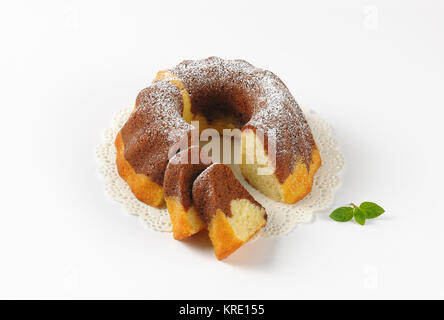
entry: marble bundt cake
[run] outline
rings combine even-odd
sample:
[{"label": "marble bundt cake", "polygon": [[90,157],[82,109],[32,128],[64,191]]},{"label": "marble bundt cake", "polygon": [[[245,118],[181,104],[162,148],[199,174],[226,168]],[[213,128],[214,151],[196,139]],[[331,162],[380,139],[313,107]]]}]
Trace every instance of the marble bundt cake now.
[{"label": "marble bundt cake", "polygon": [[200,174],[194,182],[192,192],[193,200],[197,210],[203,218],[209,231],[209,235],[215,251],[216,257],[220,260],[225,258],[244,244],[266,224],[267,215],[264,208],[249,194],[235,177],[231,169],[227,165],[221,164],[213,164]]},{"label": "marble bundt cake", "polygon": [[322,162],[310,129],[302,112],[288,89],[280,79],[271,72],[257,68],[242,60],[225,60],[215,57],[205,59],[193,61],[183,61],[172,69],[159,72],[152,84],[138,95],[134,111],[116,138],[117,158],[117,165],[119,173],[127,182],[138,199],[153,206],[161,206],[164,200],[163,181],[165,172],[171,152],[170,148],[186,137],[193,128],[189,123],[193,120],[198,120],[200,129],[211,127],[220,130],[224,128],[241,128],[243,157],[242,172],[250,184],[272,199],[289,203],[293,203],[301,199],[311,191],[314,174]]},{"label": "marble bundt cake", "polygon": [[200,231],[205,228],[205,224],[194,206],[192,196],[192,189],[193,183],[197,176],[211,164],[211,160],[198,146],[193,146],[183,151],[171,158],[166,169],[163,184],[165,199],[172,223],[173,235],[176,240],[180,240],[188,237]]}]

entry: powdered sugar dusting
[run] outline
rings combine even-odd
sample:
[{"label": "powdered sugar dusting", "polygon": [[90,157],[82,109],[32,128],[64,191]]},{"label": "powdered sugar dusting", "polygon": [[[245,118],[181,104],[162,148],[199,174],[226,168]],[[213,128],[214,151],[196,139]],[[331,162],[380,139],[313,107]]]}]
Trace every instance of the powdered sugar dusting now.
[{"label": "powdered sugar dusting", "polygon": [[125,144],[125,157],[138,173],[144,174],[151,177],[160,184],[162,183],[165,169],[168,162],[168,156],[170,147],[176,143],[189,132],[193,128],[181,116],[183,104],[180,92],[176,86],[166,81],[160,81],[153,84],[140,92],[136,100],[136,108],[122,130],[122,134]]},{"label": "powdered sugar dusting", "polygon": [[[184,61],[171,70],[184,84],[191,98],[193,107],[200,105],[204,107],[215,100],[227,100],[230,105],[236,106],[245,123],[244,128],[250,127],[262,131],[268,151],[275,152],[274,156],[277,176],[281,182],[290,174],[296,161],[303,160],[308,167],[311,161],[311,155],[315,145],[310,129],[300,108],[284,83],[272,72],[255,67],[243,60],[226,60],[216,57],[212,57],[202,60]],[[125,142],[125,157],[139,173],[148,174],[153,171],[158,171],[158,181],[163,180],[163,172],[168,160],[168,150],[188,133],[192,128],[182,117],[183,102],[179,89],[168,81],[162,80],[154,83],[149,87],[141,91],[137,98],[136,109],[122,131]],[[161,162],[160,168],[154,168]]]},{"label": "powdered sugar dusting", "polygon": [[[276,150],[276,167],[282,166],[291,170],[294,162],[301,159],[309,166],[312,152],[315,147],[315,143],[310,129],[302,111],[286,86],[276,75],[269,71],[255,67],[243,60],[226,60],[216,57],[211,57],[203,60],[184,61],[171,70],[175,74],[184,82],[185,86],[192,96],[199,96],[201,88],[206,88],[217,95],[229,94],[235,92],[246,96],[250,103],[252,110],[250,118],[246,122],[246,127],[252,127],[263,132],[267,142],[275,144],[270,150]],[[286,178],[289,172],[281,170],[282,178]],[[233,98],[234,103],[243,102]]]},{"label": "powdered sugar dusting", "polygon": [[[314,212],[328,208],[333,201],[335,188],[340,182],[339,173],[343,165],[343,157],[337,149],[338,143],[334,138],[327,123],[315,113],[305,110],[306,115],[322,157],[322,165],[316,174],[312,190],[307,197],[293,205],[285,204],[271,200],[247,183],[243,178],[237,167],[233,167],[236,177],[253,197],[265,207],[268,217],[266,228],[260,232],[259,237],[276,237],[290,232],[296,225],[311,221]],[[131,106],[117,113],[111,126],[105,130],[104,140],[97,148],[97,155],[100,162],[100,171],[103,175],[106,189],[109,195],[123,206],[128,213],[139,217],[151,229],[164,232],[171,232],[171,224],[170,217],[166,208],[154,208],[140,201],[135,197],[127,183],[119,176],[116,166],[116,150],[114,143],[117,134],[128,120],[133,110]]]}]

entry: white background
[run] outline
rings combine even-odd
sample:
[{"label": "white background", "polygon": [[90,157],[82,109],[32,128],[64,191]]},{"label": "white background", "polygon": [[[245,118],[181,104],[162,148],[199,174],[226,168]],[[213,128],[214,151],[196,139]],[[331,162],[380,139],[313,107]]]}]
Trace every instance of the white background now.
[{"label": "white background", "polygon": [[[79,1],[4,1],[0,6],[1,151],[0,298],[398,298],[444,298],[443,136],[444,102],[444,1],[313,1],[281,2],[207,1],[105,2]],[[133,104],[138,91],[149,84],[158,70],[173,66],[182,60],[204,58],[213,55],[228,58],[242,58],[257,66],[271,70],[281,77],[301,105],[313,109],[331,125],[346,161],[332,209],[317,213],[312,223],[299,226],[289,235],[274,239],[262,239],[246,245],[223,262],[217,261],[205,239],[177,242],[168,234],[154,232],[126,212],[105,193],[103,180],[99,173],[95,150],[116,112]],[[380,203],[388,212],[362,227],[355,223],[338,223],[327,218],[330,211],[340,205],[368,200]]]}]

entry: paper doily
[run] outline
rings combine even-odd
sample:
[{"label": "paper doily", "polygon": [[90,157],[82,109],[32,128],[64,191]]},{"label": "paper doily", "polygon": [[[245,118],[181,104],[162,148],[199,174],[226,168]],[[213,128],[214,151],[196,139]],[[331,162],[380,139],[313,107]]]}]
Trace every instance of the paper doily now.
[{"label": "paper doily", "polygon": [[[343,166],[343,157],[337,149],[337,142],[331,135],[330,126],[321,118],[311,111],[303,110],[311,129],[322,159],[322,164],[315,176],[312,191],[303,200],[291,205],[273,201],[262,194],[247,183],[243,178],[238,167],[233,168],[235,175],[256,200],[266,209],[268,217],[266,227],[259,232],[258,236],[273,237],[288,233],[298,224],[309,222],[314,212],[328,208],[333,202],[333,189],[339,184],[340,180],[338,175]],[[118,174],[115,162],[116,156],[116,150],[114,144],[115,137],[121,128],[126,122],[132,112],[132,108],[125,108],[115,115],[113,125],[105,131],[105,141],[97,147],[97,156],[101,163],[100,169],[105,179],[106,190],[113,199],[123,204],[128,212],[139,217],[153,230],[165,232],[171,232],[172,228],[168,212],[166,208],[157,209],[141,202],[135,198],[127,184]]]}]

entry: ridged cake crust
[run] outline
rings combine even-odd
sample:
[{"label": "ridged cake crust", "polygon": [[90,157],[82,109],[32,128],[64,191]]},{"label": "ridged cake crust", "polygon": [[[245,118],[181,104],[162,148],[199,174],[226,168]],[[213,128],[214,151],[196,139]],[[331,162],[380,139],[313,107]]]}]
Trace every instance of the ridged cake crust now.
[{"label": "ridged cake crust", "polygon": [[154,83],[149,87],[141,91],[137,96],[135,109],[126,123],[121,130],[122,137],[125,148],[124,156],[134,169],[136,173],[142,174],[152,178],[150,179],[161,186],[163,183],[164,175],[169,159],[169,154],[171,146],[177,143],[189,133],[192,128],[181,116],[183,105],[182,97],[178,88],[171,83],[164,81]]},{"label": "ridged cake crust", "polygon": [[205,225],[200,215],[195,209],[192,197],[192,190],[193,182],[201,172],[211,165],[211,160],[198,146],[193,146],[180,152],[171,158],[166,169],[163,184],[166,203],[171,219],[173,230],[173,235],[175,239],[180,240],[188,237],[196,233],[205,228]]},{"label": "ridged cake crust", "polygon": [[193,185],[192,194],[196,208],[201,214],[204,220],[208,225],[216,214],[217,209],[222,210],[228,217],[232,216],[230,201],[238,199],[246,199],[258,206],[262,207],[248,192],[235,177],[230,167],[223,164],[213,164],[198,176]]},{"label": "ridged cake crust", "polygon": [[[229,121],[223,121],[221,126],[240,127],[243,133],[260,131],[264,135],[257,135],[270,163],[275,170],[266,181],[252,172],[257,167],[241,166],[242,172],[250,183],[268,196],[276,200],[292,203],[301,199],[311,190],[314,174],[321,164],[321,159],[309,127],[301,110],[288,89],[278,77],[271,72],[257,68],[242,60],[225,60],[215,57],[193,61],[184,61],[172,69],[160,72],[151,86],[143,90],[137,98],[135,110],[121,131],[123,155],[136,174],[144,175],[161,189],[168,160],[168,150],[181,139],[185,139],[192,128],[187,122],[196,119],[205,126],[214,126],[218,119],[228,116]],[[157,205],[163,201],[141,200],[152,205]],[[136,188],[129,179],[122,176],[130,185],[134,193]]]},{"label": "ridged cake crust", "polygon": [[197,210],[203,218],[207,226],[209,232],[209,236],[214,246],[216,256],[219,260],[225,258],[245,243],[265,225],[267,217],[265,210],[245,189],[236,178],[231,170],[227,165],[221,164],[213,164],[200,174],[195,181],[193,185],[192,194],[194,203]]},{"label": "ridged cake crust", "polygon": [[181,205],[187,210],[193,205],[192,196],[192,186],[194,181],[200,173],[210,166],[212,162],[209,156],[203,152],[201,148],[197,146],[191,146],[191,147],[178,153],[170,159],[165,173],[163,186],[165,195],[166,197],[171,196],[177,197],[180,201]]},{"label": "ridged cake crust", "polygon": [[[181,80],[191,99],[191,113],[196,114],[202,113],[210,121],[221,114],[232,114],[239,120],[238,124],[243,130],[247,129],[260,130],[264,133],[264,148],[269,152],[276,152],[275,156],[270,154],[270,158],[275,157],[275,174],[281,184],[291,173],[297,160],[302,160],[308,169],[312,160],[312,154],[316,147],[311,131],[303,114],[297,103],[284,83],[272,72],[255,67],[243,60],[226,60],[216,57],[211,57],[203,60],[184,61],[169,71]],[[268,143],[273,144],[270,149]]]}]

